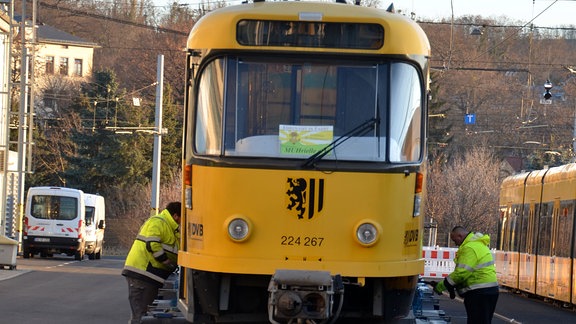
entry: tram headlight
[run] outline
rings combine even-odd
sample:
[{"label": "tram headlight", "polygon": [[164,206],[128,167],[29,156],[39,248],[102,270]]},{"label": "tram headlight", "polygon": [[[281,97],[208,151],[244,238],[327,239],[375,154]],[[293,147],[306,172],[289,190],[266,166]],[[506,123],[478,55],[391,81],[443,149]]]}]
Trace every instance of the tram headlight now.
[{"label": "tram headlight", "polygon": [[233,216],[226,221],[227,225],[227,232],[230,239],[236,242],[242,242],[248,239],[251,233],[251,225],[250,221],[246,218],[242,216]]},{"label": "tram headlight", "polygon": [[379,225],[372,221],[365,221],[360,222],[355,228],[355,237],[358,243],[362,245],[367,247],[376,244],[380,236],[382,231]]}]

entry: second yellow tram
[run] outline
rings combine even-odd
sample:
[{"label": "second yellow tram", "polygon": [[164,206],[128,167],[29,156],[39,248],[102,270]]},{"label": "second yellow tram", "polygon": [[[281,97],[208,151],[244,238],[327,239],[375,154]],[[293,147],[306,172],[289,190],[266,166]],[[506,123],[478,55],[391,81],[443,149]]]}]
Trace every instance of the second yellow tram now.
[{"label": "second yellow tram", "polygon": [[576,163],[524,173],[506,178],[502,183],[500,198],[500,216],[498,246],[496,253],[496,265],[499,282],[504,286],[520,291],[558,301],[568,305],[576,306],[576,234],[575,230],[576,204]]}]

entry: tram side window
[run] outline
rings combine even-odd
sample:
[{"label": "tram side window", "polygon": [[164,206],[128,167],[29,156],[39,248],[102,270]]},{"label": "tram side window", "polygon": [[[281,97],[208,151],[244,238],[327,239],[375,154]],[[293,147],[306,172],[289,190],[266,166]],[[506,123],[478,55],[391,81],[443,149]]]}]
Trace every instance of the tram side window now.
[{"label": "tram side window", "polygon": [[574,201],[564,201],[560,203],[560,208],[558,212],[558,232],[556,236],[555,248],[556,256],[563,257],[570,257],[570,242],[571,242],[573,233],[572,233],[574,218]]},{"label": "tram side window", "polygon": [[500,216],[498,226],[497,246],[499,250],[506,250],[506,231],[507,207],[505,206],[500,206]]},{"label": "tram side window", "polygon": [[537,248],[538,248],[537,243],[540,233],[539,222],[540,208],[541,210],[540,204],[536,203],[533,200],[530,205],[531,210],[529,214],[528,241],[528,253],[533,254],[538,253]]},{"label": "tram side window", "polygon": [[518,251],[519,247],[520,226],[521,212],[522,210],[521,205],[513,205],[512,208],[510,222],[510,231],[509,229],[510,237],[510,251]]},{"label": "tram side window", "polygon": [[498,242],[499,249],[505,251],[517,251],[518,249],[517,227],[518,223],[520,207],[519,205],[513,205],[509,208],[506,206],[501,207],[500,234],[499,236],[500,242]]},{"label": "tram side window", "polygon": [[527,238],[528,232],[529,214],[529,207],[528,205],[524,205],[523,211],[520,215],[520,224],[518,236],[519,236],[519,248],[518,250],[523,253],[527,252]]},{"label": "tram side window", "polygon": [[541,210],[540,219],[540,225],[538,235],[538,243],[539,241],[538,250],[538,255],[551,255],[551,249],[552,227],[553,203],[544,203]]},{"label": "tram side window", "polygon": [[[399,159],[394,159],[395,154],[390,153],[392,162],[413,161],[420,160],[422,149],[422,98],[421,93],[422,83],[418,74],[415,68],[407,64],[393,64],[391,71],[390,98],[390,107],[391,111],[390,126],[390,134],[391,140],[397,143],[400,150]],[[389,149],[393,150],[393,146]]]},{"label": "tram side window", "polygon": [[199,82],[199,91],[197,105],[195,141],[195,148],[197,153],[202,154],[218,155],[221,151],[222,139],[222,116],[223,112],[224,62],[221,60],[215,60],[206,67]]},{"label": "tram side window", "polygon": [[536,216],[539,210],[539,205],[533,203],[524,204],[522,211],[521,227],[520,240],[520,246],[519,251],[523,253],[527,253],[531,254],[535,253],[536,245],[537,232],[538,228],[536,221]]}]

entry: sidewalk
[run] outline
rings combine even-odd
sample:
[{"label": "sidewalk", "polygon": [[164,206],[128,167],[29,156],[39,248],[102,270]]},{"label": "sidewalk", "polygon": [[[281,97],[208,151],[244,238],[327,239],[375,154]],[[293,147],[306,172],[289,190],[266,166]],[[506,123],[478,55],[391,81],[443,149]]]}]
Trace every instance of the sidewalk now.
[{"label": "sidewalk", "polygon": [[30,270],[20,270],[16,269],[12,270],[4,269],[0,269],[0,281],[1,281],[13,278],[20,275],[32,271]]}]

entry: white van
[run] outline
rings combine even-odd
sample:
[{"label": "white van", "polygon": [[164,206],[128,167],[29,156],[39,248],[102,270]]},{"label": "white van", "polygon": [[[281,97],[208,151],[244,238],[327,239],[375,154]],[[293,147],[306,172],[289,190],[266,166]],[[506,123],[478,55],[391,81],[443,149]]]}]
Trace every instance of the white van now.
[{"label": "white van", "polygon": [[105,201],[103,197],[99,195],[89,194],[84,194],[85,206],[85,253],[91,260],[96,259],[100,259],[103,251],[104,234],[105,226]]},{"label": "white van", "polygon": [[23,222],[23,258],[29,258],[39,253],[41,257],[51,256],[55,253],[64,253],[70,256],[74,256],[76,260],[83,260],[85,252],[85,195],[82,190],[59,187],[31,187],[28,191]]}]

